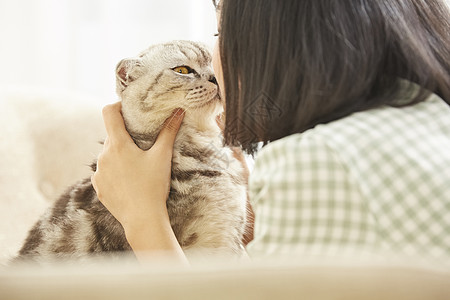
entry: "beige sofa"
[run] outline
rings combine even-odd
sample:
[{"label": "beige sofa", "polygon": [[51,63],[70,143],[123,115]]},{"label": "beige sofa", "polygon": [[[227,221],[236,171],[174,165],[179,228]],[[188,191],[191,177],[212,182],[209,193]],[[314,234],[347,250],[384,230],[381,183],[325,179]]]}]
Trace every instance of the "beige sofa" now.
[{"label": "beige sofa", "polygon": [[51,92],[33,89],[0,88],[0,229],[0,264],[17,251],[31,226],[43,212],[47,206],[51,204],[68,185],[72,184],[90,174],[89,164],[94,160],[101,149],[99,142],[104,138],[104,132],[101,114],[101,106],[96,99],[86,96],[75,95],[65,92]]},{"label": "beige sofa", "polygon": [[[0,299],[207,299],[450,299],[450,270],[446,267],[418,263],[414,261],[377,261],[367,260],[307,259],[303,257],[283,258],[229,263],[219,259],[212,259],[189,268],[182,268],[158,261],[138,266],[125,260],[116,263],[95,261],[82,266],[57,266],[45,269],[0,267]],[[102,148],[98,143],[104,136],[100,105],[91,97],[52,92],[0,89],[0,265],[5,263],[19,248],[29,229],[39,216],[67,186],[90,174],[89,164]]]},{"label": "beige sofa", "polygon": [[450,277],[448,273],[422,267],[362,265],[349,264],[343,265],[316,263],[279,263],[254,263],[234,264],[226,266],[222,263],[213,263],[207,266],[193,267],[189,269],[165,266],[142,266],[138,267],[98,264],[94,267],[78,268],[69,268],[65,267],[49,269],[6,270],[0,271],[0,299],[62,299],[66,300],[93,299],[231,299],[259,300],[264,299],[300,299],[323,300],[339,299],[346,300],[400,300],[404,299],[415,300],[433,300],[437,299],[448,300],[450,293]]}]

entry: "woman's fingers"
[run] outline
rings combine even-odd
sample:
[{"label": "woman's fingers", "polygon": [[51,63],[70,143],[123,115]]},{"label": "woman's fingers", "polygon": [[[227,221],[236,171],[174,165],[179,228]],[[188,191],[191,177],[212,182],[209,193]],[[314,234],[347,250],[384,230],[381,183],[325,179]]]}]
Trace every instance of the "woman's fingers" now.
[{"label": "woman's fingers", "polygon": [[133,142],[129,134],[126,129],[121,111],[121,102],[116,102],[118,103],[111,104],[104,107],[102,111],[105,126],[109,141],[109,142],[114,141],[124,142],[128,141],[129,142]]},{"label": "woman's fingers", "polygon": [[163,127],[158,136],[153,147],[162,147],[160,148],[172,152],[176,136],[183,120],[185,111],[181,109],[176,109],[172,114],[165,122]]},{"label": "woman's fingers", "polygon": [[221,130],[223,132],[225,128],[225,117],[224,113],[222,113],[216,117],[216,122],[219,127]]}]

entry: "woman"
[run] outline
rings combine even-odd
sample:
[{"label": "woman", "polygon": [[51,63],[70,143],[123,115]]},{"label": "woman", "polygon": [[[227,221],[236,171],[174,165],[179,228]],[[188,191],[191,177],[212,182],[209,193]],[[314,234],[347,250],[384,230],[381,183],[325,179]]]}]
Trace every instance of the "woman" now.
[{"label": "woman", "polygon": [[[343,1],[319,0],[311,1],[225,0],[218,5],[219,38],[215,48],[213,66],[226,103],[225,139],[228,144],[240,146],[249,153],[254,152],[257,142],[272,142],[259,152],[249,184],[249,194],[255,210],[255,237],[248,247],[250,255],[257,256],[290,254],[307,255],[325,255],[364,251],[392,251],[401,255],[450,256],[450,96],[450,53],[449,10],[440,0],[377,1],[365,0]],[[100,199],[124,227],[130,244],[139,256],[140,251],[163,250],[171,252],[183,263],[186,259],[173,234],[165,206],[170,179],[171,149],[183,116],[178,112],[161,132],[155,145],[146,153],[134,146],[123,125],[119,104],[105,107],[104,116],[108,139],[92,180]]]}]

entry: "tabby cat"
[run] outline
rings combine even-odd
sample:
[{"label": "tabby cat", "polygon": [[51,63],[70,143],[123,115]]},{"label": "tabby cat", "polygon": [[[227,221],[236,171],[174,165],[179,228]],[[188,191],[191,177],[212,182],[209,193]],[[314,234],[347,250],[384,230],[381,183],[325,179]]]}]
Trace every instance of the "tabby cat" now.
[{"label": "tabby cat", "polygon": [[[116,67],[117,93],[122,102],[122,111],[127,130],[140,149],[147,150],[152,146],[165,121],[177,107],[185,110],[185,116],[174,145],[171,186],[167,206],[173,231],[186,254],[199,251],[242,255],[244,250],[242,243],[246,220],[246,187],[241,163],[235,159],[230,148],[223,145],[221,132],[215,118],[224,111],[211,65],[211,54],[204,45],[188,41],[175,41],[152,46],[136,57],[122,60]],[[16,259],[40,262],[56,259],[82,259],[96,254],[121,253],[131,250],[120,224],[98,200],[89,177],[69,188],[41,218],[30,231]]]}]

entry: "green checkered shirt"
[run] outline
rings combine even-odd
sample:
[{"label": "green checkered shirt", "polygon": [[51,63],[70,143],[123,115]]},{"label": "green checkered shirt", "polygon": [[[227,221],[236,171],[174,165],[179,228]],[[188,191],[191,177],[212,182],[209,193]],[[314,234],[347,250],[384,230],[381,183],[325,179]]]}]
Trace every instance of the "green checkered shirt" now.
[{"label": "green checkered shirt", "polygon": [[450,258],[450,107],[439,97],[432,95],[425,101],[415,105],[402,108],[384,107],[354,114],[350,116],[271,143],[262,149],[257,156],[249,184],[250,197],[255,213],[255,238],[247,247],[250,256],[257,257],[292,254],[299,255],[337,255],[363,249],[380,253],[389,252],[406,256],[439,257]]}]

